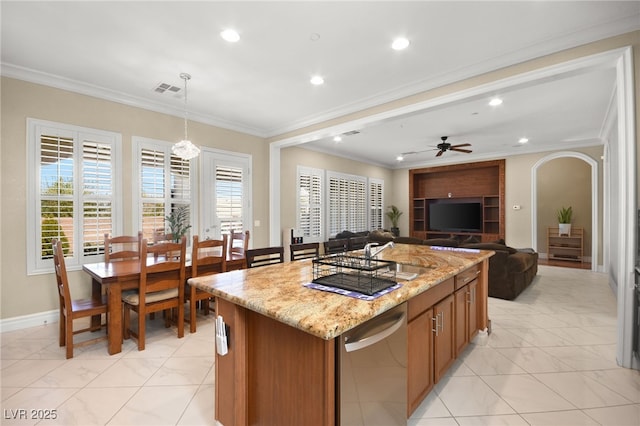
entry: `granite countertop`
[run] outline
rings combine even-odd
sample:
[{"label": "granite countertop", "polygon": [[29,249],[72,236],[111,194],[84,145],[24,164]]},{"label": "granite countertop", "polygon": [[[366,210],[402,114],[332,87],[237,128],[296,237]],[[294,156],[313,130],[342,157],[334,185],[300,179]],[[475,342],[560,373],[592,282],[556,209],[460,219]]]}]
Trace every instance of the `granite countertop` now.
[{"label": "granite countertop", "polygon": [[[493,255],[492,251],[396,244],[394,248],[387,248],[377,258],[428,268],[427,272],[410,281],[401,281],[402,287],[372,301],[365,301],[337,294],[307,288],[302,285],[311,282],[313,278],[312,263],[310,259],[224,273],[189,279],[189,284],[241,306],[327,340],[337,337],[346,331],[400,304]],[[351,255],[362,255],[357,251]]]}]

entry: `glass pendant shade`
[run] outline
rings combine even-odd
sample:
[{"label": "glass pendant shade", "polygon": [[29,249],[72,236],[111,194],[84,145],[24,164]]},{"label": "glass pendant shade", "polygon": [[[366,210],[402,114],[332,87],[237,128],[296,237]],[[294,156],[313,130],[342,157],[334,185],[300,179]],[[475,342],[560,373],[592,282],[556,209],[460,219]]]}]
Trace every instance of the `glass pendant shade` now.
[{"label": "glass pendant shade", "polygon": [[182,140],[176,143],[172,147],[172,152],[179,157],[186,160],[189,160],[198,156],[201,150],[189,140]]},{"label": "glass pendant shade", "polygon": [[181,73],[180,76],[184,81],[185,88],[184,101],[184,139],[179,142],[175,143],[172,147],[172,153],[181,158],[187,160],[189,160],[198,156],[201,150],[189,140],[187,134],[187,81],[192,77],[186,73]]}]

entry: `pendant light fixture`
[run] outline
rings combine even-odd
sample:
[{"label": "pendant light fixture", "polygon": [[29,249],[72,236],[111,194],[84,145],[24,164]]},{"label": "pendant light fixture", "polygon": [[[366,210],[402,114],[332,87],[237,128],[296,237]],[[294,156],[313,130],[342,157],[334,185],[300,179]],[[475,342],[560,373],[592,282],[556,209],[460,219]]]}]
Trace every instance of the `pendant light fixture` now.
[{"label": "pendant light fixture", "polygon": [[185,160],[189,160],[198,156],[201,150],[188,139],[187,124],[187,81],[191,79],[191,75],[187,73],[181,73],[180,78],[184,80],[184,139],[176,143],[172,147],[172,153]]}]

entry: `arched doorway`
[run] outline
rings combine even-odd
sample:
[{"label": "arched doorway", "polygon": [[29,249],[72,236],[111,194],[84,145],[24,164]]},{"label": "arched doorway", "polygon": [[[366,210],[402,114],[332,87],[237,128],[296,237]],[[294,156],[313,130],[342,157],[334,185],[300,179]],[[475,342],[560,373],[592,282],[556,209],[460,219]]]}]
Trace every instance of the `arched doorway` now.
[{"label": "arched doorway", "polygon": [[590,167],[591,215],[591,271],[598,271],[599,243],[599,237],[602,233],[602,229],[599,225],[599,203],[598,190],[599,186],[598,171],[598,162],[586,154],[578,152],[561,151],[549,154],[536,162],[532,168],[532,173],[531,182],[532,188],[531,192],[532,218],[532,231],[531,240],[535,250],[539,252],[543,249],[546,251],[545,247],[538,244],[541,237],[538,221],[539,216],[538,211],[539,206],[538,197],[539,172],[542,166],[551,161],[562,158],[574,158],[583,161]]}]

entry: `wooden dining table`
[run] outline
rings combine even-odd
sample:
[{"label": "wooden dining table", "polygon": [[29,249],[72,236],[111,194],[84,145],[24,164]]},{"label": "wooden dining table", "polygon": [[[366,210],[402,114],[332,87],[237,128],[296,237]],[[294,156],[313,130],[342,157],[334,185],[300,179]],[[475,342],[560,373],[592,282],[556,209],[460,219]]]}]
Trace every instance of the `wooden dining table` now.
[{"label": "wooden dining table", "polygon": [[[108,329],[108,353],[112,355],[122,352],[123,330],[122,319],[122,290],[138,289],[140,277],[140,260],[123,260],[121,261],[92,263],[83,265],[83,270],[92,277],[92,296],[101,297],[103,287],[107,292]],[[236,256],[231,260],[228,254],[227,262],[231,267],[226,270],[240,269],[242,260]],[[186,278],[191,278],[191,263],[189,258],[186,262]],[[100,325],[100,317],[94,317],[91,325]],[[157,261],[154,257],[149,257],[146,264],[150,265]]]}]

